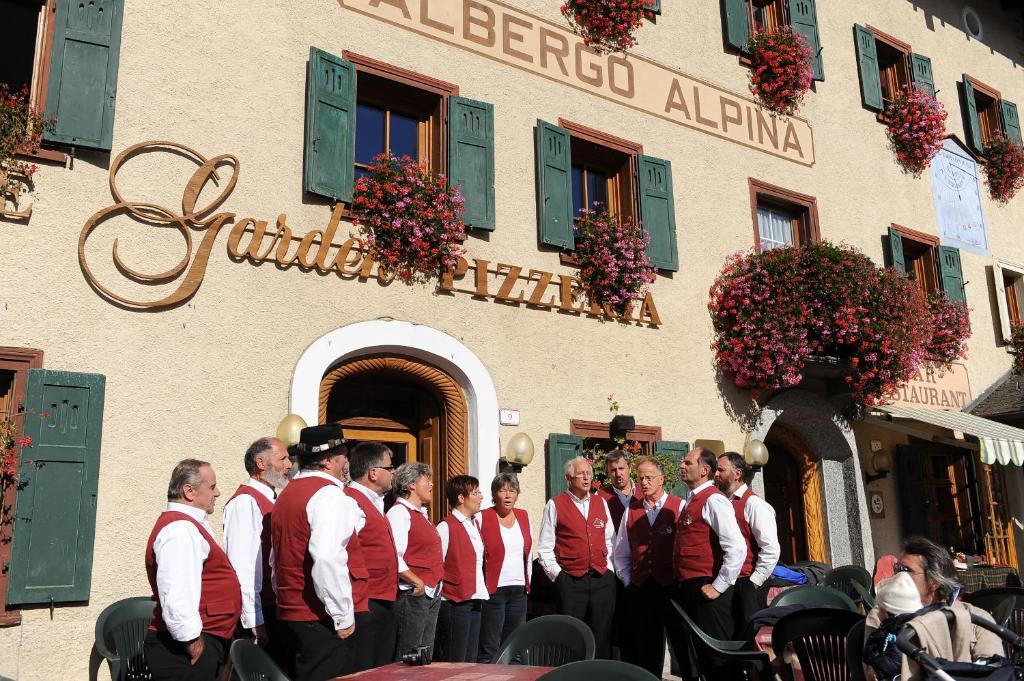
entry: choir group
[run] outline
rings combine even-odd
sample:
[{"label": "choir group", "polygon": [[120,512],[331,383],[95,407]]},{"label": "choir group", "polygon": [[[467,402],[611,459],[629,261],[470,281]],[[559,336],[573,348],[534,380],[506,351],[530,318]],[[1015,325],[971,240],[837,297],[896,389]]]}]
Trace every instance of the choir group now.
[{"label": "choir group", "polygon": [[[530,517],[516,505],[520,490],[516,475],[501,472],[491,483],[491,505],[484,510],[479,480],[463,474],[446,481],[444,492],[451,511],[435,528],[428,515],[434,484],[430,467],[418,461],[394,466],[390,449],[380,442],[361,442],[348,449],[339,425],[303,428],[299,442],[288,449],[273,437],[256,440],[243,457],[249,480],[238,487],[224,508],[224,549],[215,541],[209,519],[219,494],[215,472],[208,463],[193,459],[182,460],[171,473],[167,508],[158,518],[146,546],[146,568],[156,607],[145,643],[145,654],[155,680],[214,680],[222,672],[231,639],[243,636],[256,641],[293,679],[317,681],[388,664],[408,654],[450,661],[490,662],[512,631],[526,620],[534,551]],[[593,471],[589,460],[580,457],[564,464],[568,491],[551,498],[544,507],[536,550],[538,564],[554,587],[558,612],[582,619],[594,631],[598,658],[617,656],[662,675],[666,636],[676,651],[688,650],[671,602],[678,603],[706,633],[721,639],[732,638],[757,608],[755,591],[770,575],[780,555],[774,511],[746,486],[748,466],[738,453],[715,454],[697,447],[680,461],[680,474],[690,490],[685,499],[667,493],[661,461],[616,450],[606,457],[610,484],[592,494]],[[680,659],[684,677],[691,669]],[[298,472],[289,477],[295,457]]]}]

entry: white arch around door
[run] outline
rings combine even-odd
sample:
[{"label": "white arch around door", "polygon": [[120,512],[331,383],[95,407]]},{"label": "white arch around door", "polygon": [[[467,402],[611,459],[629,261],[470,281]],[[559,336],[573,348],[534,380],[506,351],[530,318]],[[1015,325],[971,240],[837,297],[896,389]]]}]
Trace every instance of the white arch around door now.
[{"label": "white arch around door", "polygon": [[490,480],[497,470],[499,454],[498,402],[493,382],[486,368],[477,356],[458,340],[436,329],[404,321],[388,320],[372,320],[352,324],[333,330],[313,342],[300,357],[294,372],[291,386],[289,411],[300,416],[309,424],[317,424],[320,381],[326,372],[339,363],[363,356],[381,353],[393,353],[417,358],[446,371],[462,388],[466,396],[469,415],[469,472],[482,480]]}]

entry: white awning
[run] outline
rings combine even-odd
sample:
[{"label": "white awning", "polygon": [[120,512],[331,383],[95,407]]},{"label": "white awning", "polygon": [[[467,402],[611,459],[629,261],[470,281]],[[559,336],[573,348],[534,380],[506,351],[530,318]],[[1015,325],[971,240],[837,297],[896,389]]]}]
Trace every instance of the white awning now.
[{"label": "white awning", "polygon": [[980,457],[982,462],[986,464],[1000,463],[1006,465],[1011,464],[1020,465],[1024,464],[1024,430],[959,411],[949,411],[889,405],[876,405],[874,408],[888,413],[896,417],[916,420],[971,435],[977,437],[980,443]]}]

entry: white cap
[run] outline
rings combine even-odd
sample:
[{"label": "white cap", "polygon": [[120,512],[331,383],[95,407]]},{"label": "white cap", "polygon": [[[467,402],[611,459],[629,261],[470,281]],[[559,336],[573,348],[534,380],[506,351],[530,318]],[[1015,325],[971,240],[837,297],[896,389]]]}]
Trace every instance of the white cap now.
[{"label": "white cap", "polygon": [[911,575],[905,572],[900,572],[891,577],[881,581],[876,588],[876,597],[877,605],[889,615],[898,615],[915,612],[923,607],[919,592]]}]

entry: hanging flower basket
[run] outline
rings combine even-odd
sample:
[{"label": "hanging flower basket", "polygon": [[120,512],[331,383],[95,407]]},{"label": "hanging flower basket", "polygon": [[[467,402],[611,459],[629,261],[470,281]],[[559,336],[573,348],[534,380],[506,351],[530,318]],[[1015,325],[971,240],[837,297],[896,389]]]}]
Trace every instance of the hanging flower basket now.
[{"label": "hanging flower basket", "polygon": [[379,265],[405,282],[424,281],[446,269],[454,267],[464,251],[465,228],[461,218],[463,200],[455,188],[448,188],[444,175],[436,174],[410,157],[399,158],[384,154],[375,158],[368,176],[359,178],[355,183],[352,207],[355,223],[360,229],[366,246],[371,248]]},{"label": "hanging flower basket", "polygon": [[0,214],[5,210],[2,200],[9,200],[16,206],[21,193],[26,186],[31,187],[32,177],[37,170],[37,165],[17,159],[16,154],[33,153],[39,150],[42,134],[48,125],[41,115],[30,108],[29,101],[29,91],[27,86],[15,92],[5,83],[0,83]]},{"label": "hanging flower basket", "polygon": [[788,26],[776,31],[754,31],[748,40],[746,48],[751,57],[750,90],[762,107],[776,114],[786,116],[793,115],[801,105],[813,82],[813,65],[815,56],[805,37]]},{"label": "hanging flower basket", "polygon": [[933,340],[932,312],[926,299],[913,283],[889,269],[877,268],[865,255],[849,247],[825,243],[730,256],[711,289],[709,305],[714,331],[713,349],[719,368],[739,387],[772,390],[795,386],[804,379],[806,366],[816,356],[837,357],[838,378],[844,382],[856,402],[869,405],[884,400],[915,374],[933,344],[945,351],[943,358],[962,355],[962,346],[954,347],[962,327],[951,323],[951,336]]},{"label": "hanging flower basket", "polygon": [[985,149],[983,155],[983,163],[986,173],[986,180],[990,195],[993,199],[1002,204],[1009,202],[1024,185],[1024,149],[1018,144],[1009,139],[1001,132],[997,132],[994,138]]},{"label": "hanging flower basket", "polygon": [[596,211],[583,210],[575,223],[575,255],[578,262],[581,285],[590,303],[602,306],[607,305],[619,312],[623,311],[632,300],[644,298],[647,284],[655,279],[655,268],[650,265],[646,253],[649,237],[641,226],[629,220],[621,221],[612,217],[604,210]]},{"label": "hanging flower basket", "polygon": [[946,133],[945,122],[948,115],[942,104],[934,97],[911,86],[905,86],[891,104],[886,108],[884,116],[887,125],[890,144],[898,162],[904,171],[918,178],[942,148]]},{"label": "hanging flower basket", "polygon": [[1010,343],[1006,348],[1013,358],[1013,371],[1019,375],[1024,376],[1024,325],[1014,325],[1012,328]]},{"label": "hanging flower basket", "polygon": [[955,361],[966,356],[966,342],[970,335],[969,311],[965,303],[951,301],[942,293],[929,296],[928,304],[933,330],[926,352],[928,359],[948,366]]},{"label": "hanging flower basket", "polygon": [[623,52],[637,44],[634,34],[642,25],[644,19],[651,14],[647,7],[649,0],[567,0],[560,8],[561,13],[565,16],[574,32],[581,36],[585,45],[600,53]]}]

